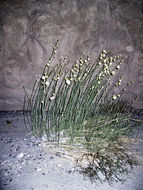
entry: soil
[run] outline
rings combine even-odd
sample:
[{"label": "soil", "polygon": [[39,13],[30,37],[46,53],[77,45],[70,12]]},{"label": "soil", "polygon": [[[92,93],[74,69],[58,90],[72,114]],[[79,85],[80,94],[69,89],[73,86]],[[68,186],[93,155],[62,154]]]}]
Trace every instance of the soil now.
[{"label": "soil", "polygon": [[143,190],[143,162],[141,161],[143,157],[143,125],[135,132],[136,137],[136,141],[133,147],[134,150],[140,159],[140,165],[136,166],[133,171],[124,183],[113,183],[112,186],[107,183],[100,184],[96,183],[91,183],[90,179],[86,177],[81,174],[80,169],[76,167],[76,163],[73,156],[69,154],[66,150],[60,150],[51,145],[44,139],[39,139],[33,136],[25,127],[24,122],[23,115],[21,111],[11,112],[2,112],[1,110],[0,115],[0,190],[91,190],[95,189],[100,190]]}]

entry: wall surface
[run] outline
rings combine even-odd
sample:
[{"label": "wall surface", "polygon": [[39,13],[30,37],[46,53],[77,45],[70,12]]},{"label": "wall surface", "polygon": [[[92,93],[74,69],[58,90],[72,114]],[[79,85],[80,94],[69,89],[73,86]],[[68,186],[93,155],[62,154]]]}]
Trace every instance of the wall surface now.
[{"label": "wall surface", "polygon": [[[53,46],[57,38],[60,42],[56,57],[57,60],[66,55],[71,61],[74,60],[82,55],[90,54],[93,60],[103,48],[114,53],[112,54],[121,54],[125,56],[125,61],[120,73],[125,76],[125,82],[128,80],[134,80],[134,84],[130,87],[126,93],[126,99],[131,99],[138,95],[138,99],[135,106],[139,108],[143,108],[143,0],[61,0],[4,0],[0,2],[0,110],[21,110],[23,106],[24,93],[23,86],[25,86],[29,94],[30,92],[34,81],[41,71],[44,65],[45,60],[49,57]],[[118,89],[113,90],[118,91]]]}]

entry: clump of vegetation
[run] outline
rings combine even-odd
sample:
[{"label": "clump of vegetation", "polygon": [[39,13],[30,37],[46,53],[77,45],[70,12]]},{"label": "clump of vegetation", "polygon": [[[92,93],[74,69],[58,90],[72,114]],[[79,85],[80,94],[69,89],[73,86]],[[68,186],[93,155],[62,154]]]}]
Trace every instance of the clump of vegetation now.
[{"label": "clump of vegetation", "polygon": [[[119,56],[112,56],[106,51],[103,49],[97,60],[92,63],[89,55],[86,57],[80,57],[72,66],[67,58],[63,58],[60,62],[53,67],[50,67],[53,61],[53,57],[56,52],[58,46],[58,42],[57,40],[49,59],[46,63],[40,78],[36,80],[30,97],[26,96],[24,109],[29,110],[30,126],[33,134],[39,137],[46,135],[48,142],[57,142],[57,144],[67,146],[83,152],[83,155],[78,159],[78,163],[85,159],[88,163],[85,168],[81,165],[84,173],[97,179],[101,179],[99,174],[101,173],[109,183],[115,176],[116,180],[120,180],[121,173],[128,173],[127,165],[131,166],[134,162],[129,156],[126,150],[123,146],[122,139],[130,133],[134,129],[136,124],[131,117],[131,104],[125,103],[122,100],[122,96],[128,86],[134,82],[131,81],[121,88],[123,79],[123,77],[116,79],[114,76],[120,68],[123,61]],[[121,90],[119,94],[113,94],[113,86],[120,86]]]}]

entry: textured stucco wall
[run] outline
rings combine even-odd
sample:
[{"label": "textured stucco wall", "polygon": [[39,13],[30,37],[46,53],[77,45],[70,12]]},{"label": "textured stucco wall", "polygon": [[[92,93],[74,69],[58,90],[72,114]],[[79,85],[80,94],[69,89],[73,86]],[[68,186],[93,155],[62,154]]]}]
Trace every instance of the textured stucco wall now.
[{"label": "textured stucco wall", "polygon": [[103,48],[116,54],[120,53],[126,57],[122,70],[119,72],[125,75],[125,81],[130,80],[135,80],[134,84],[126,93],[126,98],[131,99],[138,95],[139,97],[135,105],[139,108],[143,108],[143,0],[61,0],[2,0],[0,2],[0,110],[22,110],[24,93],[23,86],[25,86],[30,94],[30,92],[34,81],[44,66],[44,62],[50,54],[52,47],[57,39],[60,41],[60,46],[57,52],[56,57],[57,60],[64,56],[70,57],[70,60],[74,60],[81,55],[90,53],[93,60]]}]

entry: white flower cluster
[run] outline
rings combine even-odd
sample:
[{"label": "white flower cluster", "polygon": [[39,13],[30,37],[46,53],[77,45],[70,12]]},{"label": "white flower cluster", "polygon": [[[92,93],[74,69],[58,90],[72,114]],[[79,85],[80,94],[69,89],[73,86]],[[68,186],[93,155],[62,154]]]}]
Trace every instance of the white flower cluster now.
[{"label": "white flower cluster", "polygon": [[123,78],[122,76],[119,80],[118,78],[118,82],[117,80],[116,86],[121,86],[121,83],[123,79]]},{"label": "white flower cluster", "polygon": [[48,80],[48,75],[47,77],[46,73],[41,77],[42,83],[42,85],[47,86],[51,85],[50,84]]},{"label": "white flower cluster", "polygon": [[123,60],[121,60],[118,64],[114,69],[115,70],[111,70],[110,67],[111,66],[113,62],[117,61],[120,57],[120,56],[107,57],[109,56],[107,55],[108,53],[106,50],[102,50],[102,52],[99,57],[98,64],[98,66],[102,66],[103,68],[103,72],[105,73],[101,76],[107,75],[105,76],[110,75],[114,76],[116,74],[116,70],[120,69],[120,64],[122,64]]},{"label": "white flower cluster", "polygon": [[53,79],[55,81],[56,81],[60,80],[61,74],[57,74]]},{"label": "white flower cluster", "polygon": [[[88,55],[86,59],[84,59],[81,57],[80,59],[75,61],[75,63],[72,67],[70,71],[70,75],[68,78],[66,75],[65,80],[65,81],[67,85],[70,85],[72,81],[79,81],[82,79],[80,78],[84,78],[86,77],[88,72],[86,70],[84,74],[82,74],[83,69],[83,66],[88,64],[89,59],[90,61],[90,56]],[[82,77],[80,76],[82,75]]]},{"label": "white flower cluster", "polygon": [[120,94],[116,95],[114,95],[112,96],[112,100],[117,100],[115,99],[120,98]]}]

